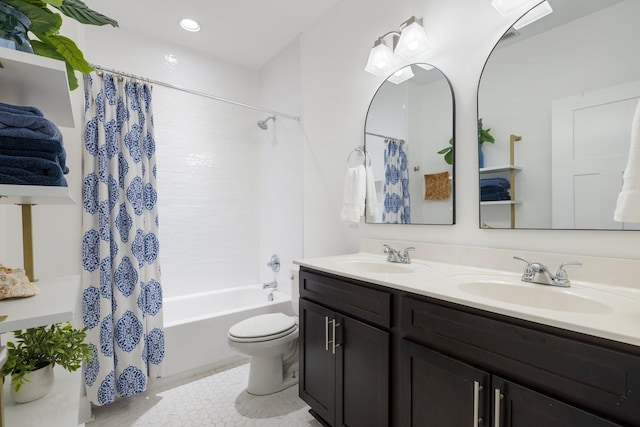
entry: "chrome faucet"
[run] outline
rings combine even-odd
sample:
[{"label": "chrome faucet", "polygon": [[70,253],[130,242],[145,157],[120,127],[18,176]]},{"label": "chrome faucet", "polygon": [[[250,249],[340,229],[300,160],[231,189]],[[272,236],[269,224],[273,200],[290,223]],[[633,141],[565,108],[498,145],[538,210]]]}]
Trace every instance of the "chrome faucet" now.
[{"label": "chrome faucet", "polygon": [[267,282],[263,283],[263,289],[276,289],[278,285],[276,280],[275,280],[271,282]]},{"label": "chrome faucet", "polygon": [[552,274],[546,266],[537,262],[531,262],[524,258],[516,256],[513,258],[525,262],[527,265],[522,276],[522,281],[526,282],[563,287],[569,287],[570,283],[565,267],[576,266],[581,266],[581,262],[569,262],[561,264],[555,274]]},{"label": "chrome faucet", "polygon": [[389,245],[385,244],[383,246],[383,251],[387,256],[387,261],[390,262],[396,263],[411,264],[411,259],[409,253],[410,250],[415,250],[415,247],[408,247],[401,252],[392,248]]}]

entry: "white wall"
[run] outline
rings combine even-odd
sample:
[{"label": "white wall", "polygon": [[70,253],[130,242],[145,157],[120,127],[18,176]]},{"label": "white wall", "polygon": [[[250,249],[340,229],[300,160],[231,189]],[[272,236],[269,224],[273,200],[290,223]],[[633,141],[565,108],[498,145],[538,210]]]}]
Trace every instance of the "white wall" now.
[{"label": "white wall", "polygon": [[[353,252],[358,250],[359,237],[451,244],[628,258],[638,258],[640,254],[640,234],[636,232],[520,230],[483,230],[478,227],[479,207],[476,120],[477,116],[476,99],[477,86],[484,63],[495,43],[517,18],[499,16],[489,1],[467,0],[400,0],[392,4],[382,0],[351,0],[340,2],[301,37],[303,111],[305,139],[305,257]],[[424,25],[433,48],[422,60],[439,68],[450,78],[456,98],[456,226],[347,225],[338,220],[346,155],[363,140],[363,125],[370,100],[383,79],[372,76],[364,71],[368,52],[377,37],[397,27],[412,15],[424,18]]]},{"label": "white wall", "polygon": [[[289,273],[293,265],[293,260],[303,258],[302,234],[303,230],[303,139],[301,122],[280,116],[275,121],[269,121],[267,130],[259,132],[259,151],[260,161],[259,182],[255,183],[259,189],[260,209],[259,266],[261,282],[277,279],[279,288],[289,292],[290,287]],[[261,106],[293,116],[299,116],[301,108],[300,89],[300,59],[299,40],[295,39],[260,70]],[[274,274],[266,264],[274,253],[280,257],[281,265],[280,271]],[[261,119],[268,117],[267,113],[260,113]]]}]

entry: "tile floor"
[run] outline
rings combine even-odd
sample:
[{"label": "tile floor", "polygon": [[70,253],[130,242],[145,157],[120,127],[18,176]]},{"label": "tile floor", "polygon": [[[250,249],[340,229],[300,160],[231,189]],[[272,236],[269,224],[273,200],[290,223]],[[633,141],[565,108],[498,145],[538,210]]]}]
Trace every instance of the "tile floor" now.
[{"label": "tile floor", "polygon": [[249,363],[242,363],[219,368],[179,382],[156,387],[152,390],[127,399],[120,400],[109,406],[93,408],[95,421],[87,423],[85,427],[120,427],[137,426],[170,427],[193,426],[222,427],[266,426],[271,427],[322,427],[308,412],[308,407],[298,396],[298,386],[293,386],[278,393],[267,396],[254,396],[247,393],[246,388],[249,371]]}]

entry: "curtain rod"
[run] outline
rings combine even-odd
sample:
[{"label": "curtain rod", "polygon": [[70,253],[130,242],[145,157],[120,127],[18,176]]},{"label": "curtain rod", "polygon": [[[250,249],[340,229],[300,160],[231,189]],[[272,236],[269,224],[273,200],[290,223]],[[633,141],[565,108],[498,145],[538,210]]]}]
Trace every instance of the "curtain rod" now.
[{"label": "curtain rod", "polygon": [[365,132],[365,134],[378,137],[385,139],[394,140],[400,142],[405,142],[403,139],[391,137],[383,135],[370,132]]},{"label": "curtain rod", "polygon": [[293,120],[300,121],[300,116],[296,116],[244,103],[190,89],[155,80],[129,73],[105,67],[99,65],[91,64],[95,69],[136,79],[157,85],[177,90],[191,94],[243,107],[268,113],[274,115],[288,118]]}]

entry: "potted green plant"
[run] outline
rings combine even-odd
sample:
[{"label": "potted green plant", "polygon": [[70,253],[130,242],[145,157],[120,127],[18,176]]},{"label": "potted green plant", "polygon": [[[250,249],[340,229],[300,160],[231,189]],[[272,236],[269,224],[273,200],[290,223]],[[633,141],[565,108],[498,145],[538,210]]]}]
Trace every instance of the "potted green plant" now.
[{"label": "potted green plant", "polygon": [[[480,158],[479,163],[482,168],[484,164],[482,149],[482,145],[486,142],[491,143],[495,143],[495,138],[490,134],[491,128],[485,129],[483,126],[482,119],[478,119],[478,134],[479,154]],[[451,165],[453,162],[453,155],[454,151],[453,144],[453,137],[449,141],[449,146],[437,152],[439,154],[444,155],[444,160],[447,164]]]},{"label": "potted green plant", "polygon": [[74,70],[84,73],[90,73],[94,69],[85,59],[83,54],[74,41],[59,34],[62,23],[62,17],[58,11],[82,24],[95,25],[110,25],[118,28],[118,23],[114,20],[91,9],[80,0],[1,0],[24,14],[30,21],[28,37],[35,54],[64,61],[66,64],[70,90],[73,90],[79,86],[74,74]]},{"label": "potted green plant", "polygon": [[3,376],[11,375],[11,392],[15,401],[21,403],[35,400],[46,395],[50,390],[53,383],[53,366],[58,365],[71,372],[75,371],[81,367],[83,361],[89,361],[92,353],[92,348],[84,342],[87,328],[77,329],[68,323],[64,324],[57,323],[49,326],[43,326],[14,331],[14,341],[7,342],[8,354],[7,360],[2,369]]}]

